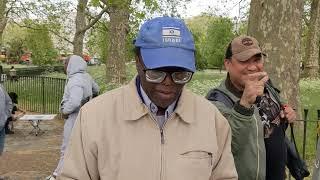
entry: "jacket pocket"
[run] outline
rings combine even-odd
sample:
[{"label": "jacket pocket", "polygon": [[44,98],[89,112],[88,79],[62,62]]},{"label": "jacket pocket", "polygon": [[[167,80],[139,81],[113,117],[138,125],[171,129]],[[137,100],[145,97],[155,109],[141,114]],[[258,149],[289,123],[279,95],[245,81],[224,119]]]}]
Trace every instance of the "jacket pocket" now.
[{"label": "jacket pocket", "polygon": [[181,154],[180,154],[182,158],[200,159],[205,159],[209,158],[212,159],[212,154],[211,152],[203,151],[187,151],[189,152],[185,152]]},{"label": "jacket pocket", "polygon": [[179,154],[177,160],[177,167],[178,179],[189,180],[208,180],[210,177],[212,171],[213,165],[213,156],[212,152],[205,151],[199,150],[195,150],[197,151],[190,151],[184,152]]}]

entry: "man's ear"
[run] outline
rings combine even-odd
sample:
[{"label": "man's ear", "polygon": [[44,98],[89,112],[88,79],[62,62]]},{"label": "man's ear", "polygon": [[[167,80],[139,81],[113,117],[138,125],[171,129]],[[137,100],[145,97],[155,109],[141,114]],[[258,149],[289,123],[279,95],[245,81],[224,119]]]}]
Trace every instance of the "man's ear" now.
[{"label": "man's ear", "polygon": [[139,62],[139,58],[136,54],[135,59],[136,67],[138,70]]},{"label": "man's ear", "polygon": [[231,64],[231,59],[224,59],[224,65],[226,70],[229,71],[229,67]]},{"label": "man's ear", "polygon": [[142,70],[141,60],[139,56],[136,56],[135,59],[136,63],[136,67],[137,71],[138,72]]}]

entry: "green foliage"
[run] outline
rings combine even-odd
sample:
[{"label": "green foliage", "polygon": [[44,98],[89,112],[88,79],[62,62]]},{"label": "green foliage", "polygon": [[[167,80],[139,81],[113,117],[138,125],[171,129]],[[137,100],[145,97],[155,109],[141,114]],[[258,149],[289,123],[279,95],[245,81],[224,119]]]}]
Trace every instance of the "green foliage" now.
[{"label": "green foliage", "polygon": [[237,35],[240,35],[247,34],[248,24],[248,23],[249,22],[245,21],[241,23],[240,24],[239,31]]},{"label": "green foliage", "polygon": [[26,38],[25,45],[28,50],[32,52],[32,60],[34,64],[39,65],[51,64],[55,61],[52,61],[57,57],[57,53],[55,49],[48,30],[45,25],[37,25],[38,29],[28,29],[27,32],[28,32]]},{"label": "green foliage", "polygon": [[86,45],[90,55],[92,56],[96,56],[100,58],[102,59],[100,60],[106,60],[107,54],[108,53],[107,50],[110,43],[108,41],[108,24],[107,20],[103,19],[104,20],[99,20],[104,23],[97,23],[90,31],[89,35],[89,39]]},{"label": "green foliage", "polygon": [[202,36],[200,32],[194,31],[196,32],[192,32],[194,38],[196,51],[196,66],[197,70],[202,70],[206,68],[207,67],[207,63],[201,52],[201,40]]},{"label": "green foliage", "polygon": [[6,31],[4,31],[3,38],[4,45],[7,47],[7,52],[8,60],[11,62],[15,62],[19,61],[20,58],[23,53],[24,44],[25,44],[26,33],[26,29],[24,28],[22,28],[14,24],[10,23],[9,23],[6,28]]},{"label": "green foliage", "polygon": [[223,63],[224,55],[228,44],[234,36],[233,31],[232,32],[233,25],[230,19],[229,18],[225,18],[219,17],[208,26],[207,35],[205,46],[204,55],[207,59],[208,65],[208,67],[212,68],[215,67],[222,67]]},{"label": "green foliage", "polygon": [[196,62],[198,70],[209,68],[221,68],[223,64],[223,61],[226,48],[231,39],[234,37],[233,30],[233,24],[229,18],[218,17],[206,14],[202,14],[201,16],[194,17],[190,19],[186,20],[186,21],[192,32],[194,37],[196,49],[197,53],[196,54],[197,61]]},{"label": "green foliage", "polygon": [[192,19],[187,19],[186,22],[193,35],[195,43],[196,53],[196,66],[198,70],[201,70],[207,68],[208,65],[207,60],[204,53],[204,47],[206,42],[207,34],[207,25],[211,23],[211,22],[215,20],[215,17],[204,14],[203,15],[191,18]]}]

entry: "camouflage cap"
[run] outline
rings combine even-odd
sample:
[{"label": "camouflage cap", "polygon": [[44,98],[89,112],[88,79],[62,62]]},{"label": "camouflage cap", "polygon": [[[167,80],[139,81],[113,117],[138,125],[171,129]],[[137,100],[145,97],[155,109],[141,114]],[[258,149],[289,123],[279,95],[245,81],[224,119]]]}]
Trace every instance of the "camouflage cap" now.
[{"label": "camouflage cap", "polygon": [[232,56],[236,59],[240,61],[245,61],[258,54],[262,54],[262,55],[266,56],[266,54],[262,52],[262,51],[257,40],[255,38],[248,36],[238,36],[232,40],[231,45]]}]

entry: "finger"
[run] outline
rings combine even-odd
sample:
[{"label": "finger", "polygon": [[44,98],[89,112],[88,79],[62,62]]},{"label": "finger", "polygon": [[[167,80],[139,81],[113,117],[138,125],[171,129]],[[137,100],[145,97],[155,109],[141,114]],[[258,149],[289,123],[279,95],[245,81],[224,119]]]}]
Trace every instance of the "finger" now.
[{"label": "finger", "polygon": [[269,79],[268,75],[264,76],[259,82],[262,82],[264,85]]},{"label": "finger", "polygon": [[284,111],[282,109],[280,112],[280,116],[281,118],[285,118]]},{"label": "finger", "polygon": [[288,115],[287,120],[289,123],[293,123],[296,119],[295,116],[289,116]]},{"label": "finger", "polygon": [[257,94],[258,96],[262,96],[264,93],[264,87],[259,86],[261,87],[257,88]]},{"label": "finger", "polygon": [[258,79],[258,81],[264,77],[268,75],[267,74],[266,72],[257,72],[249,74],[248,75],[248,80],[254,81],[255,79],[257,81]]},{"label": "finger", "polygon": [[284,109],[286,113],[296,112],[291,108],[293,107],[288,106],[287,105]]},{"label": "finger", "polygon": [[287,121],[292,121],[296,119],[296,113],[293,111],[289,111],[291,112],[285,113],[285,117],[289,120]]},{"label": "finger", "polygon": [[295,112],[291,112],[290,114],[289,112],[287,116],[291,119],[295,119],[296,117],[296,113]]},{"label": "finger", "polygon": [[262,79],[261,81],[257,81],[256,84],[256,88],[263,88],[264,90],[265,84],[265,83]]}]

